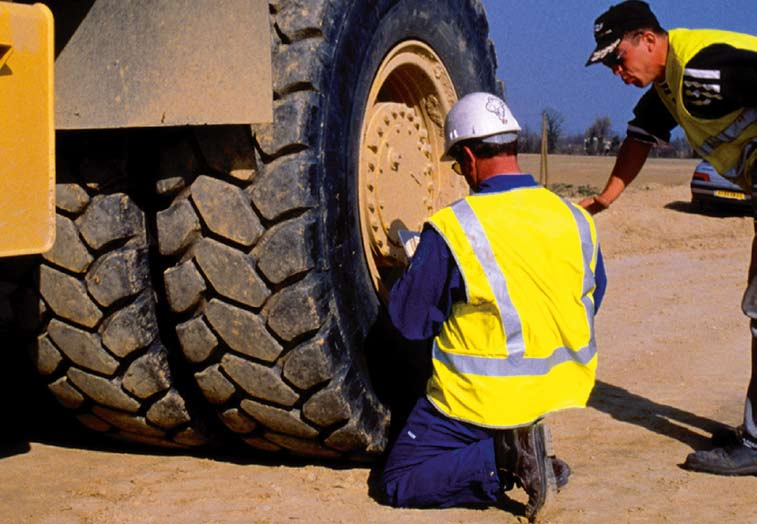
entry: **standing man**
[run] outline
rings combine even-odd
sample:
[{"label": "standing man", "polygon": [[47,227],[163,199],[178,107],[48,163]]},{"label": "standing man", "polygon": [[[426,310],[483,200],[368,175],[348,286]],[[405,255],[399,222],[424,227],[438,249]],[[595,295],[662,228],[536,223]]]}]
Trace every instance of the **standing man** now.
[{"label": "standing man", "polygon": [[[641,98],[634,110],[635,118],[629,123],[627,137],[621,146],[609,180],[601,194],[584,200],[580,204],[594,214],[609,207],[638,174],[653,144],[660,141],[667,142],[674,127],[680,124],[693,148],[722,174],[752,192],[755,209],[755,229],[757,233],[757,177],[753,176],[757,162],[757,37],[727,31],[676,29],[665,32],[645,1],[629,0],[613,6],[595,20],[594,35],[597,45],[586,65],[601,63],[608,67],[626,83],[642,88],[652,86]],[[757,475],[757,322],[757,239],[753,243],[748,286],[742,304],[743,311],[751,320],[752,344],[752,376],[746,398],[743,426],[730,434],[713,439],[718,447],[710,451],[699,451],[688,456],[684,466],[694,470],[726,475]]]},{"label": "standing man", "polygon": [[393,323],[406,338],[416,340],[433,339],[433,371],[424,396],[418,400],[389,455],[384,472],[384,485],[390,504],[401,507],[447,507],[464,504],[490,504],[502,500],[504,492],[520,485],[529,496],[525,515],[533,521],[555,491],[566,483],[570,472],[567,464],[551,456],[548,433],[541,420],[549,412],[572,407],[584,407],[594,384],[597,359],[594,335],[594,315],[604,293],[605,277],[593,221],[587,211],[560,198],[521,172],[516,158],[519,125],[504,102],[489,93],[471,93],[457,102],[445,120],[445,153],[456,161],[453,168],[463,176],[474,193],[435,214],[426,223],[416,252],[407,271],[391,290],[389,312]]}]

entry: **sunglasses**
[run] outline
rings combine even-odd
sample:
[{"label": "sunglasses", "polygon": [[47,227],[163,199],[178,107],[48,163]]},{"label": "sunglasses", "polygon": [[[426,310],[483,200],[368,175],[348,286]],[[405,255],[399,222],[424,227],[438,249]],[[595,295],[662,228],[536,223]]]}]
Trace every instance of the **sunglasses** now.
[{"label": "sunglasses", "polygon": [[[625,68],[624,61],[624,56],[627,51],[619,51],[618,48],[620,46],[620,42],[613,52],[604,57],[601,61],[603,64],[612,69],[616,67],[621,67]],[[629,40],[634,46],[638,44],[640,37],[646,32],[643,30],[638,30],[631,34],[624,36],[623,40]]]},{"label": "sunglasses", "polygon": [[602,59],[602,63],[606,66],[612,69],[616,67],[621,67],[623,66],[625,51],[617,51],[617,48],[615,52],[610,53]]}]

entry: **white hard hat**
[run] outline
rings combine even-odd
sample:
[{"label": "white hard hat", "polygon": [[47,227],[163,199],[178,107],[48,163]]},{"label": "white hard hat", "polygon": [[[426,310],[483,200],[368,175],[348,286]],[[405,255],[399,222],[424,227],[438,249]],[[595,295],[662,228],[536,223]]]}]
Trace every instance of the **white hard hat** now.
[{"label": "white hard hat", "polygon": [[491,143],[508,143],[516,140],[521,129],[517,121],[508,107],[503,100],[493,94],[481,92],[474,92],[463,97],[454,105],[446,116],[444,129],[445,135],[445,156],[453,146],[462,141],[475,138]]}]

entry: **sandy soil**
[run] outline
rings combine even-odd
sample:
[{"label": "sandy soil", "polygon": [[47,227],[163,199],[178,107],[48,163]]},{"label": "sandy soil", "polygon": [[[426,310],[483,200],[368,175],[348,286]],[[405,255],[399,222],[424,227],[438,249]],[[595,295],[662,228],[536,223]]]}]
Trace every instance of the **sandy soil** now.
[{"label": "sandy soil", "polygon": [[[699,214],[689,205],[688,177],[695,162],[654,161],[642,180],[611,209],[597,217],[609,278],[608,292],[597,321],[600,356],[599,380],[588,409],[553,414],[549,419],[557,453],[571,464],[574,473],[568,486],[558,495],[550,521],[569,523],[643,523],[658,522],[757,523],[757,477],[728,478],[688,472],[679,466],[690,451],[707,447],[709,432],[720,423],[739,424],[748,377],[748,324],[739,307],[749,255],[752,218],[735,212]],[[0,523],[70,524],[159,523],[163,524],[236,523],[350,523],[354,522],[463,523],[518,522],[524,497],[515,491],[512,505],[504,509],[395,510],[382,504],[374,489],[378,468],[358,465],[334,466],[303,463],[283,463],[233,456],[199,457],[101,447],[85,437],[61,436],[43,429],[30,437],[30,443],[0,459]],[[608,165],[572,158],[554,181],[602,186]],[[551,162],[550,171],[556,173],[560,162]]]}]

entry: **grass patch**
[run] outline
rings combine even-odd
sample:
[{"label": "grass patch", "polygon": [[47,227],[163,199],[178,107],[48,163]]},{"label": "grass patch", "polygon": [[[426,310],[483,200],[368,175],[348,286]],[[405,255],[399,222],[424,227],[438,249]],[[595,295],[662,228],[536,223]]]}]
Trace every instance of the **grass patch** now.
[{"label": "grass patch", "polygon": [[566,197],[584,197],[597,194],[601,191],[597,187],[585,184],[576,186],[569,183],[555,183],[549,185],[548,189],[561,196]]}]

